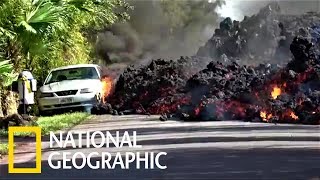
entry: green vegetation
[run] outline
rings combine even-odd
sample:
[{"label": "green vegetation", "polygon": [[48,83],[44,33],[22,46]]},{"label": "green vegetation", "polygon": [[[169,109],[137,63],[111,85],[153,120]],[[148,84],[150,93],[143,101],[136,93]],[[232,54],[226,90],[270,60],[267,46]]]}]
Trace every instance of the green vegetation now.
[{"label": "green vegetation", "polygon": [[14,73],[13,72],[13,65],[9,63],[11,62],[7,60],[8,61],[0,61],[0,74],[1,86],[5,87],[10,85],[16,78],[16,74]]},{"label": "green vegetation", "polygon": [[[114,23],[125,20],[129,18],[127,12],[131,7],[122,0],[1,0],[0,7],[0,76],[1,80],[0,87],[0,98],[1,96],[1,90],[5,90],[5,85],[11,84],[10,81],[15,77],[13,72],[20,72],[25,69],[30,70],[39,81],[43,81],[49,70],[56,67],[73,64],[84,63],[91,63],[90,59],[97,59],[92,47],[95,43],[96,32]],[[0,103],[0,109],[5,109],[3,108]]]},{"label": "green vegetation", "polygon": [[[50,117],[39,117],[35,124],[36,125],[42,128],[42,135],[47,135],[52,131],[54,132],[60,130],[65,130],[79,124],[90,117],[90,115],[86,113],[83,113],[77,112],[75,113],[70,113],[52,116]],[[33,134],[30,132],[19,132],[14,134],[16,135],[14,136],[29,136]],[[4,130],[0,130],[0,136],[6,136],[8,135],[8,131]]]},{"label": "green vegetation", "polygon": [[[13,71],[13,65],[9,63],[11,62],[7,60],[8,61],[0,61],[0,95],[0,117],[3,117],[2,104],[2,100],[1,95],[2,89],[8,86],[15,80],[16,76],[16,75]],[[0,28],[0,32],[1,32],[1,26]],[[0,33],[0,38],[1,38],[1,34]],[[0,55],[1,57],[1,53]]]},{"label": "green vegetation", "polygon": [[8,144],[6,143],[0,143],[0,155],[6,155],[8,152]]},{"label": "green vegetation", "polygon": [[120,0],[27,0],[2,0],[0,7],[0,59],[11,60],[16,70],[29,69],[39,78],[43,78],[51,68],[63,65],[89,62],[92,47],[89,39],[92,38],[89,33],[96,31],[116,22],[127,19],[126,9],[130,8],[127,4]]},{"label": "green vegetation", "polygon": [[38,126],[42,128],[42,134],[45,135],[49,134],[50,131],[54,131],[53,132],[60,130],[64,130],[72,127],[76,125],[89,118],[90,115],[86,113],[81,113],[77,112],[79,113],[71,113],[67,114],[57,115],[50,117],[39,117],[39,119],[37,121]]}]

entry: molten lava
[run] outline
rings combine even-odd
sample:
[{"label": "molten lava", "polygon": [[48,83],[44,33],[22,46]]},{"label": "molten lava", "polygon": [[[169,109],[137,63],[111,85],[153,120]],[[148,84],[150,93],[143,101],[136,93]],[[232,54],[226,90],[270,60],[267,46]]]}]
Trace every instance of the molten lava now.
[{"label": "molten lava", "polygon": [[112,78],[108,77],[104,77],[104,79],[103,77],[101,81],[102,85],[102,90],[101,94],[102,102],[105,103],[105,99],[110,95],[112,89],[112,85],[113,81]]},{"label": "molten lava", "polygon": [[282,89],[276,86],[273,88],[273,92],[272,90],[271,95],[273,99],[277,99],[278,96],[280,96],[282,91],[280,90]]},{"label": "molten lava", "polygon": [[267,121],[272,118],[272,114],[269,114],[265,111],[261,111],[260,113],[260,117],[261,117],[263,121]]},{"label": "molten lava", "polygon": [[291,118],[295,120],[298,120],[299,118],[297,115],[296,116],[294,112],[291,112],[290,115]]}]

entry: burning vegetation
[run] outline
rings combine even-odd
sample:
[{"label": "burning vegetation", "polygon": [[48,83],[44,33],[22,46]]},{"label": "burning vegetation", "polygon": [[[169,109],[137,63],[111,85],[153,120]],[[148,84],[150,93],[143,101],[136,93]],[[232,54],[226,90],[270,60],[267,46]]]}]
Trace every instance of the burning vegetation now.
[{"label": "burning vegetation", "polygon": [[[176,61],[154,60],[148,65],[136,68],[131,66],[121,74],[114,88],[114,92],[106,98],[106,102],[94,108],[93,112],[97,114],[109,113],[116,114],[130,114],[134,113],[143,114],[162,114],[162,120],[172,117],[190,121],[207,120],[235,120],[292,123],[320,124],[320,55],[319,51],[320,33],[320,15],[311,13],[300,16],[291,16],[277,15],[279,10],[275,3],[262,9],[259,14],[249,18],[245,18],[243,22],[232,21],[228,18],[223,21],[213,36],[204,47],[200,48],[197,56],[191,57],[182,57]],[[281,58],[285,58],[277,64],[265,64],[249,63],[254,58],[261,59]],[[252,40],[256,41],[265,42],[259,49],[251,50]],[[289,52],[293,55],[291,61],[287,60]],[[302,25],[310,28],[300,28],[296,25]],[[206,56],[211,58],[203,58],[199,56]],[[273,23],[277,21],[277,27]],[[257,38],[253,39],[252,34]],[[292,24],[296,24],[295,29]],[[108,94],[112,91],[108,89]]]}]

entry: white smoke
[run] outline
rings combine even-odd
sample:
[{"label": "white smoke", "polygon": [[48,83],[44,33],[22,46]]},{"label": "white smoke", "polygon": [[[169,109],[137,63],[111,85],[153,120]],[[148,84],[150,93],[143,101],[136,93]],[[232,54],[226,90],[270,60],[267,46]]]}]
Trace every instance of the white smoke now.
[{"label": "white smoke", "polygon": [[275,1],[277,1],[279,4],[283,13],[288,14],[300,14],[305,13],[311,11],[315,12],[319,12],[320,10],[320,1],[318,0],[225,0],[226,4],[219,8],[218,8],[217,12],[222,18],[228,17],[232,18],[234,20],[241,20],[246,16],[250,16],[257,13],[261,8],[265,6],[269,3]]},{"label": "white smoke", "polygon": [[264,7],[268,2],[266,1],[259,1],[241,0],[225,0],[225,5],[217,9],[217,12],[221,17],[225,18],[226,17],[230,17],[231,19],[241,21],[244,17],[245,16],[250,16],[257,13],[258,12],[260,8]]}]

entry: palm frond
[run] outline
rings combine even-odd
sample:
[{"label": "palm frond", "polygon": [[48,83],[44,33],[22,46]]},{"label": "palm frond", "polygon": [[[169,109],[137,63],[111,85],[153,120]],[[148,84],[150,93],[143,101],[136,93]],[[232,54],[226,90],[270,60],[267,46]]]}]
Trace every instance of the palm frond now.
[{"label": "palm frond", "polygon": [[25,18],[19,24],[19,26],[23,26],[26,30],[35,34],[36,34],[38,30],[37,29],[36,27],[41,27],[41,25],[46,24],[56,24],[57,22],[61,20],[60,16],[63,9],[61,6],[57,6],[55,5],[51,2],[47,0],[34,0],[33,2],[32,0],[32,5],[30,10],[26,12]]},{"label": "palm frond", "polygon": [[10,61],[8,60],[4,61],[0,61],[0,68],[4,66],[10,65]]},{"label": "palm frond", "polygon": [[13,67],[13,65],[9,63],[11,62],[8,60],[5,61],[0,61],[0,75],[4,74],[5,73],[10,73],[12,71]]},{"label": "palm frond", "polygon": [[26,30],[35,34],[38,32],[30,25],[25,21],[21,21],[19,24],[19,26],[23,26]]},{"label": "palm frond", "polygon": [[4,86],[5,87],[11,85],[13,81],[15,81],[17,78],[18,77],[16,73],[13,73],[13,65],[9,62],[11,61],[7,60],[5,61],[0,61],[0,78],[1,82],[0,86]]},{"label": "palm frond", "polygon": [[12,83],[18,79],[18,74],[16,73],[5,73],[1,75],[0,74],[0,78],[2,82],[1,85],[2,86],[6,87],[11,85]]},{"label": "palm frond", "polygon": [[32,5],[36,5],[42,0],[32,0]]},{"label": "palm frond", "polygon": [[11,39],[14,39],[15,35],[15,33],[9,30],[5,29],[1,27],[0,28],[0,36],[2,36],[2,35],[7,37]]},{"label": "palm frond", "polygon": [[55,6],[50,2],[42,2],[44,3],[40,3],[34,10],[29,13],[27,18],[27,22],[31,24],[32,23],[53,23],[59,20],[59,16],[62,9],[56,6]]}]

